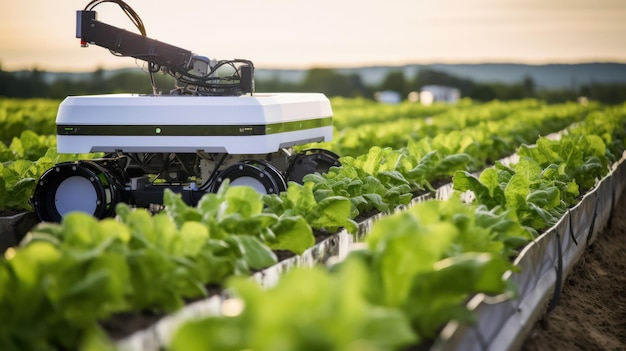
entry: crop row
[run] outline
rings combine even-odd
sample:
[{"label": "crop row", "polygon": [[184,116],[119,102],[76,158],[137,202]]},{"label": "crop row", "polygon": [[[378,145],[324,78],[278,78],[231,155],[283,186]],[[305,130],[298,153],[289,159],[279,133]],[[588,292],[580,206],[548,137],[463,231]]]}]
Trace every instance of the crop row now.
[{"label": "crop row", "polygon": [[[521,145],[534,143],[538,136],[550,134],[584,118],[587,111],[576,106],[568,105],[554,105],[512,114],[505,118],[483,122],[460,129],[446,130],[432,137],[425,136],[415,140],[409,140],[405,146],[397,149],[374,146],[367,152],[356,157],[341,157],[342,167],[332,168],[324,175],[315,174],[306,176],[304,180],[314,183],[313,190],[317,199],[332,196],[341,196],[350,199],[353,205],[351,219],[374,210],[383,211],[396,206],[407,204],[414,195],[421,192],[433,190],[432,184],[449,178],[458,170],[476,171],[513,152]],[[381,131],[386,129],[380,126]]]},{"label": "crop row", "polygon": [[0,131],[0,140],[7,144],[11,141],[13,137],[19,136],[23,131],[28,130],[40,135],[50,135],[55,133],[55,120],[56,114],[60,101],[56,100],[36,99],[25,100],[0,98],[0,123],[3,127]]},{"label": "crop row", "polygon": [[[481,104],[474,104],[466,102],[448,108],[431,111],[423,107],[419,109],[413,104],[405,103],[397,107],[382,105],[377,108],[370,108],[369,115],[374,111],[391,111],[395,107],[396,115],[392,118],[388,112],[380,114],[386,118],[374,121],[370,118],[364,118],[359,116],[367,116],[368,111],[366,106],[346,111],[340,108],[333,119],[336,130],[334,141],[324,146],[343,156],[357,156],[366,153],[372,146],[389,147],[396,149],[406,146],[409,142],[418,140],[456,131],[468,131],[487,129],[492,125],[498,125],[499,120],[506,119],[513,121],[517,118],[516,125],[537,118],[543,120],[546,124],[538,128],[546,128],[541,132],[554,130],[554,126],[546,123],[551,123],[547,115],[551,115],[553,120],[557,120],[566,116],[581,115],[595,107],[589,106],[583,106],[572,103],[553,105],[547,105],[536,100],[523,100],[513,102],[503,103],[498,101]],[[347,118],[353,125],[340,127]],[[424,116],[424,112],[436,112],[428,116]]]}]

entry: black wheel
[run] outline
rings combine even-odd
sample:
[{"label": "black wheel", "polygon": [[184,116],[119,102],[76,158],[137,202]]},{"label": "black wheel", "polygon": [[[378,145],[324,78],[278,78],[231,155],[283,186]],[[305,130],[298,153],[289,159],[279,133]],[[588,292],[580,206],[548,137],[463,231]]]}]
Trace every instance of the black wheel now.
[{"label": "black wheel", "polygon": [[220,172],[216,179],[212,183],[209,190],[211,192],[217,192],[224,180],[229,178],[231,186],[250,186],[260,193],[269,194],[278,194],[286,189],[286,183],[283,177],[275,167],[265,161],[257,160],[248,160],[233,165]]},{"label": "black wheel", "polygon": [[109,217],[115,215],[115,205],[122,200],[124,188],[123,183],[115,169],[109,169],[93,161],[61,162],[45,172],[40,178],[35,188],[31,203],[37,216],[41,221],[60,222],[64,216],[71,212],[78,211],[90,214],[97,218]]},{"label": "black wheel", "polygon": [[307,149],[296,156],[287,169],[287,179],[301,184],[303,179],[307,174],[318,173],[326,173],[332,166],[341,166],[338,155],[328,150],[322,149]]}]

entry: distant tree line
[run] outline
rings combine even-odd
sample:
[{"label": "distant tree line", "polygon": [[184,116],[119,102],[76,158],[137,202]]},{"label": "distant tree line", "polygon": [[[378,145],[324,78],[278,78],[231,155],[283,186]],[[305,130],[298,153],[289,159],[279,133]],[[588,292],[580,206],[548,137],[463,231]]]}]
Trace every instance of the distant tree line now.
[{"label": "distant tree line", "polygon": [[[538,89],[531,77],[526,77],[516,84],[492,83],[480,83],[467,79],[454,76],[444,72],[431,69],[422,69],[411,79],[407,79],[402,71],[390,71],[379,85],[373,86],[365,85],[358,74],[343,74],[332,69],[315,68],[308,71],[303,81],[298,83],[289,83],[275,79],[261,80],[257,79],[255,83],[257,91],[268,92],[292,92],[303,91],[324,93],[328,96],[359,97],[373,98],[376,91],[390,90],[398,92],[404,98],[412,91],[419,91],[424,85],[443,85],[459,89],[462,96],[480,101],[501,100],[511,100],[527,98],[536,98],[551,102],[573,101],[582,95],[589,99],[611,104],[626,102],[626,84],[609,84],[593,83],[582,85],[575,89]],[[89,79],[79,80],[59,79],[49,83],[44,80],[44,72],[36,69],[21,74],[5,71],[0,67],[0,96],[20,98],[42,97],[59,99],[69,95],[103,94],[107,93],[128,92],[147,94],[152,92],[148,74],[140,72],[120,72],[106,78],[104,70],[99,69],[90,74]],[[155,74],[156,85],[165,94],[175,86],[173,78],[160,74]]]},{"label": "distant tree line", "polygon": [[[0,96],[19,98],[30,98],[35,97],[60,99],[70,95],[80,95],[114,93],[132,93],[147,94],[152,93],[149,74],[140,72],[121,72],[106,78],[104,69],[98,69],[89,75],[89,79],[80,80],[58,79],[49,83],[44,80],[44,72],[37,69],[21,73],[3,71],[0,66]],[[168,91],[174,87],[174,78],[160,74],[155,74],[155,79],[157,87],[163,87],[163,91]]]}]

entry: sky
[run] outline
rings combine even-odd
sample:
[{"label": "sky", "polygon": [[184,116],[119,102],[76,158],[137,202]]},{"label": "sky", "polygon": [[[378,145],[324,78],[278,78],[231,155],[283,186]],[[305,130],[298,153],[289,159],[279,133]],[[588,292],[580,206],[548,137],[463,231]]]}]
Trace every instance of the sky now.
[{"label": "sky", "polygon": [[[402,65],[407,64],[508,62],[533,64],[595,62],[626,62],[626,0],[388,0],[384,1],[326,0],[246,0],[232,1],[196,0],[125,0],[142,18],[149,37],[216,59],[248,59],[254,62],[256,68],[277,68],[352,67],[368,65]],[[115,57],[106,49],[95,46],[81,48],[75,34],[76,11],[84,8],[89,0],[0,0],[0,66],[3,70],[36,69],[51,71],[91,71],[97,68],[131,67],[137,64],[135,59]],[[108,24],[137,32],[133,25],[116,4],[105,3],[95,7],[99,20]]]}]

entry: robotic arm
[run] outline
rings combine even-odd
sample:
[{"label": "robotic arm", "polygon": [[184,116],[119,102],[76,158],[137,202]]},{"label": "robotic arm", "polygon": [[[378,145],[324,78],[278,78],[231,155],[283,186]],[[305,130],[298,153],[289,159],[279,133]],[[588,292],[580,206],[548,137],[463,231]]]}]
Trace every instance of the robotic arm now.
[{"label": "robotic arm", "polygon": [[[148,62],[150,74],[161,71],[174,77],[178,81],[172,94],[182,95],[221,96],[235,96],[254,92],[254,67],[252,61],[239,59],[214,61],[202,56],[196,56],[190,51],[146,37],[141,21],[134,11],[121,0],[94,0],[83,10],[77,10],[76,35],[81,41],[81,46],[86,47],[91,44],[107,48],[114,54],[118,56],[128,56]],[[103,2],[113,2],[118,4],[136,24],[142,35],[136,34],[107,24],[97,20],[97,13],[90,9]],[[228,71],[225,75],[222,71]]]}]

